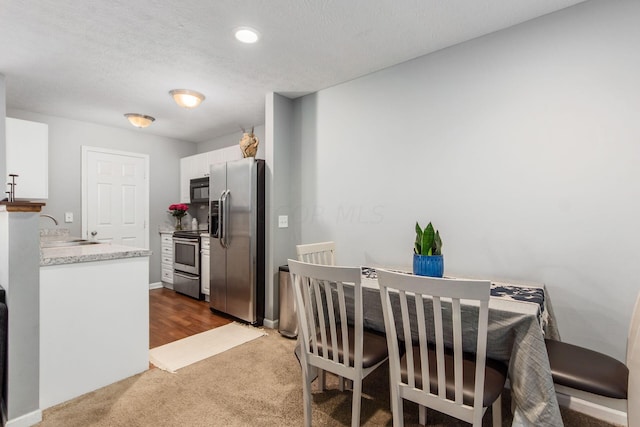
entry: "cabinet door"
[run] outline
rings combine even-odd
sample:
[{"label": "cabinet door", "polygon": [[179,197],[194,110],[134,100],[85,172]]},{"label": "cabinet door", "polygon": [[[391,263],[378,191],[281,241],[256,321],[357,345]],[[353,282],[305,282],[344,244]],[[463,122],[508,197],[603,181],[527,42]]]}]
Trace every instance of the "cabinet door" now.
[{"label": "cabinet door", "polygon": [[210,295],[209,288],[210,290],[210,249],[209,245],[210,239],[207,237],[202,236],[201,239],[201,292],[205,295]]},{"label": "cabinet door", "polygon": [[[15,198],[21,200],[48,199],[48,125],[34,122],[10,118],[6,118],[6,173],[19,175],[16,179]],[[8,176],[3,178],[8,180]]]},{"label": "cabinet door", "polygon": [[195,174],[194,178],[208,177],[210,172],[209,168],[208,157],[208,153],[201,153],[196,156],[195,161]]},{"label": "cabinet door", "polygon": [[201,292],[205,295],[210,295],[210,264],[209,266],[210,258],[209,251],[203,252],[201,258]]},{"label": "cabinet door", "polygon": [[208,161],[209,165],[220,163],[224,162],[224,155],[221,149],[216,149],[218,150],[214,150],[207,153],[208,157]]},{"label": "cabinet door", "polygon": [[238,160],[243,158],[239,145],[233,145],[222,149],[224,154],[223,154],[225,163],[226,162],[231,161]]},{"label": "cabinet door", "polygon": [[191,156],[187,157],[183,157],[180,161],[180,203],[191,203],[191,195],[189,190],[189,186],[192,178],[196,178],[196,174],[195,169],[196,161],[195,156]]}]

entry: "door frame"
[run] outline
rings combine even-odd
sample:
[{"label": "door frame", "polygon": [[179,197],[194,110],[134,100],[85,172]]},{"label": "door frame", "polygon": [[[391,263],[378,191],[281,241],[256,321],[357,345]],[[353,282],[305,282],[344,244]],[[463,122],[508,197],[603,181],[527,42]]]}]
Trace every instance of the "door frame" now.
[{"label": "door frame", "polygon": [[82,155],[81,190],[82,218],[82,229],[81,233],[83,238],[88,239],[88,199],[87,195],[88,187],[88,153],[91,152],[106,154],[110,154],[136,158],[140,158],[144,160],[145,168],[144,174],[146,185],[146,194],[144,202],[144,212],[143,216],[145,229],[144,234],[144,249],[149,249],[149,199],[150,195],[149,164],[149,154],[144,154],[89,146],[81,145]]}]

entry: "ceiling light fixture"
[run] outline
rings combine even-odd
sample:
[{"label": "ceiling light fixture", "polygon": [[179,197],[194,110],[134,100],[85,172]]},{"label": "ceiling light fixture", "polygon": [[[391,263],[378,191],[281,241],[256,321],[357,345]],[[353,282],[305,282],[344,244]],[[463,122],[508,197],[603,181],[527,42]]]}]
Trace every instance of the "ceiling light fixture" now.
[{"label": "ceiling light fixture", "polygon": [[205,98],[203,94],[195,91],[184,89],[176,89],[169,92],[169,93],[173,98],[176,103],[180,106],[184,108],[191,109],[196,107],[200,105]]},{"label": "ceiling light fixture", "polygon": [[134,113],[128,113],[124,115],[129,121],[133,126],[140,128],[145,128],[151,125],[155,120],[155,118],[151,116]]},{"label": "ceiling light fixture", "polygon": [[249,44],[256,43],[259,39],[259,33],[255,29],[248,27],[241,27],[236,29],[235,34],[236,39],[241,42]]}]

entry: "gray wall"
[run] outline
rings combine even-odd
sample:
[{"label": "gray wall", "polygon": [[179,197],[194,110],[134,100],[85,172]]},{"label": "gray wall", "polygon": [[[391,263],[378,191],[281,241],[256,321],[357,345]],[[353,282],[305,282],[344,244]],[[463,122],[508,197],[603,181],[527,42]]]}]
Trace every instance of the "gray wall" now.
[{"label": "gray wall", "polygon": [[[217,137],[208,141],[202,142],[197,144],[197,153],[202,153],[240,144],[238,143],[242,137],[242,130],[237,130],[239,131],[230,134]],[[266,143],[265,138],[265,124],[261,124],[254,127],[254,133],[258,138],[259,142],[258,151],[255,158],[264,159],[265,157],[265,147]]]},{"label": "gray wall", "polygon": [[[42,212],[52,215],[59,221],[61,227],[70,228],[72,235],[80,236],[81,230],[81,146],[85,145],[109,149],[148,154],[150,159],[149,232],[149,248],[154,252],[150,259],[150,283],[159,282],[161,277],[160,238],[159,227],[173,227],[174,222],[167,209],[169,205],[179,202],[180,158],[196,153],[196,144],[157,136],[151,134],[152,128],[144,129],[133,128],[129,130],[114,128],[63,118],[16,110],[10,110],[6,113],[11,117],[35,121],[48,124],[49,128],[49,198]],[[64,223],[64,213],[69,211],[74,213],[74,222],[69,224]],[[41,228],[51,228],[54,224],[46,218],[41,218]]]},{"label": "gray wall", "polygon": [[[291,190],[298,185],[292,177],[296,176],[292,169],[296,167],[295,158],[296,146],[294,115],[294,101],[278,94],[271,93],[266,96],[265,132],[267,173],[267,243],[266,266],[267,270],[266,299],[267,318],[274,320],[279,318],[279,296],[278,267],[287,263],[287,258],[295,258],[295,251],[296,237],[301,232],[294,220],[294,209],[299,203],[299,199],[294,199],[295,193]],[[289,228],[278,228],[278,218],[281,214],[289,217]]]},{"label": "gray wall", "polygon": [[300,180],[300,243],[335,240],[338,263],[410,267],[416,220],[423,225],[432,220],[444,241],[445,274],[545,283],[549,290],[563,339],[604,352],[624,360],[627,328],[638,288],[640,218],[640,120],[640,25],[640,2],[630,1],[588,2],[304,97],[295,103],[302,169],[291,180]]}]

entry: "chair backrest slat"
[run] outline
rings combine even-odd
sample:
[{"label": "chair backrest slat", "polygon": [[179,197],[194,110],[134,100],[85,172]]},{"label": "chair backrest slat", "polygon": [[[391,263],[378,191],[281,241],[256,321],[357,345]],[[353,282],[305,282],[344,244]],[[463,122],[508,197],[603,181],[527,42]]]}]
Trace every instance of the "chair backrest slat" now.
[{"label": "chair backrest slat", "polygon": [[[408,343],[405,359],[407,367],[408,379],[400,387],[416,387],[412,344],[419,345],[422,391],[430,396],[457,406],[481,415],[483,400],[488,324],[488,305],[490,294],[490,281],[445,279],[417,276],[387,271],[380,269],[378,275],[389,350],[390,370],[393,381],[402,381],[400,375],[400,355],[397,342],[396,331],[402,331],[401,341]],[[464,404],[463,395],[463,372],[465,356],[465,345],[470,346],[472,342],[476,345],[466,351],[476,351],[475,391],[473,408]],[[432,349],[435,343],[436,372],[429,372],[428,348]],[[447,374],[453,377],[454,394],[447,396]],[[411,300],[415,301],[416,313],[410,318],[407,308],[411,306]],[[436,377],[437,391],[430,389],[430,376]],[[477,337],[475,326],[463,330],[463,325],[474,324],[477,319]],[[448,358],[453,360],[453,367],[446,366],[445,361]],[[412,320],[417,325],[412,327]]]},{"label": "chair backrest slat", "polygon": [[443,333],[444,335],[442,316],[442,309],[440,296],[433,296],[433,304],[434,324],[436,343],[436,354],[438,386],[438,396],[443,399],[446,398],[446,376],[444,354],[444,340]]},{"label": "chair backrest slat", "polygon": [[408,380],[411,387],[415,386],[413,355],[411,348],[412,337],[411,333],[408,308],[407,297],[404,291],[399,291],[401,314],[402,321],[404,342],[407,344],[406,351]]},{"label": "chair backrest slat", "polygon": [[[342,335],[342,346],[345,350],[345,354],[348,354],[349,350],[348,331],[348,320],[345,301],[346,299],[344,289],[344,285],[341,281],[338,286],[338,295],[340,318],[341,319],[340,323]],[[349,365],[348,361],[346,361],[345,365]]]},{"label": "chair backrest slat", "polygon": [[[328,317],[329,315],[329,321],[328,321],[330,329],[333,358],[334,362],[338,362],[338,348],[336,328],[336,324],[339,324],[340,321],[336,322],[336,318],[334,310],[331,285],[328,281],[324,281],[324,298],[326,302]],[[328,348],[325,343],[323,348]]]},{"label": "chair backrest slat", "polygon": [[416,311],[418,331],[421,366],[421,371],[422,378],[429,378],[429,367],[428,344],[426,326],[426,322],[424,312],[424,299],[423,295],[415,294],[416,304]]},{"label": "chair backrest slat", "polygon": [[[320,293],[320,287],[317,280],[312,278],[308,278],[310,285],[305,291],[309,293],[311,303],[309,306],[313,308],[308,312],[314,321],[310,323],[314,326],[314,329],[320,329],[320,339],[321,345],[326,346],[327,344],[327,339],[325,327],[326,323],[324,320],[324,310],[317,310],[317,307],[322,307],[322,296]],[[318,345],[317,334],[313,334],[312,338],[314,345],[313,353],[318,356]],[[316,323],[316,317],[313,313],[318,313],[318,320]],[[313,301],[315,296],[315,304]]]},{"label": "chair backrest slat", "polygon": [[455,387],[455,402],[462,405],[463,391],[462,387],[463,385],[463,368],[462,364],[463,358],[462,331],[460,300],[461,299],[455,298],[452,301],[452,313],[453,333],[454,365]]}]

